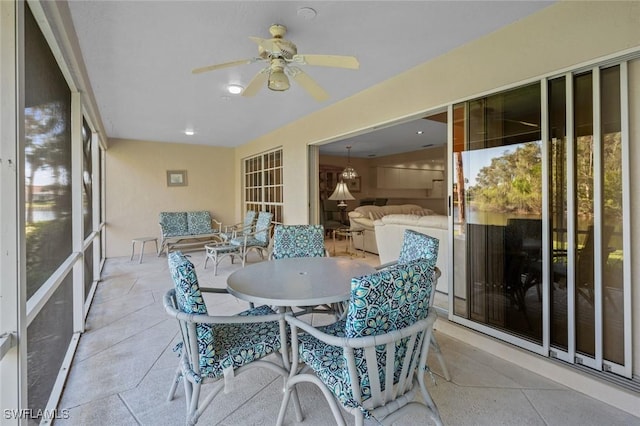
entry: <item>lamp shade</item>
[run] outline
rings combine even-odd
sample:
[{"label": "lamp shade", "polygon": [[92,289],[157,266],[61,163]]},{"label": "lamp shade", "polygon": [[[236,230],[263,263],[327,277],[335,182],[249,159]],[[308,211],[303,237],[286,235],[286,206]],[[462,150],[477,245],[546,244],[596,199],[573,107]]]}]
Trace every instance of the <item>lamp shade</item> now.
[{"label": "lamp shade", "polygon": [[339,207],[345,207],[346,205],[345,200],[353,200],[355,199],[349,191],[347,185],[341,180],[337,185],[333,193],[329,196],[328,200],[335,200],[340,201],[338,204]]}]

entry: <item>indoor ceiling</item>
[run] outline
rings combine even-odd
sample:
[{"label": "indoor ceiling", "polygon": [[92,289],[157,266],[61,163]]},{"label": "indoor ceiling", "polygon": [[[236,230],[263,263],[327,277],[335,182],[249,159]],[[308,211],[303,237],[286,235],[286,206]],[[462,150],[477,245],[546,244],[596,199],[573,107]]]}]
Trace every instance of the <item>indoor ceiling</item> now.
[{"label": "indoor ceiling", "polygon": [[[107,135],[113,138],[199,144],[230,147],[239,146],[309,114],[355,94],[466,43],[525,17],[553,3],[538,1],[165,1],[72,1],[68,3],[90,81]],[[304,70],[330,94],[329,101],[317,102],[295,83],[286,92],[274,92],[264,88],[253,98],[227,93],[229,83],[245,86],[264,65],[255,63],[193,75],[190,70],[199,67],[257,56],[257,46],[248,36],[270,38],[268,27],[274,23],[284,24],[288,30],[285,38],[295,43],[300,54],[328,54],[357,56],[360,64],[359,70],[340,69],[303,65]],[[428,120],[406,123],[407,129],[398,126],[375,132],[382,137],[359,135],[351,155],[367,157],[374,150],[373,145],[360,153],[361,140],[368,140],[367,144],[378,143],[380,150],[393,136],[397,146],[402,138],[389,135],[392,129],[414,135]],[[335,154],[346,154],[344,147],[336,144]],[[194,136],[185,135],[185,130],[194,130]]]}]

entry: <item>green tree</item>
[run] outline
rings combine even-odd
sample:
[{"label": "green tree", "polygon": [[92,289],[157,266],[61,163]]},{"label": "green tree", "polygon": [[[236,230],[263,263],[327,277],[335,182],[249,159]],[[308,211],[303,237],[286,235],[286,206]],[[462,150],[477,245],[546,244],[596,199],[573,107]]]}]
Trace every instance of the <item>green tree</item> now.
[{"label": "green tree", "polygon": [[503,155],[492,159],[490,165],[481,169],[476,178],[476,184],[468,189],[474,204],[481,210],[499,212],[515,212],[527,214],[540,214],[542,205],[541,152],[541,142],[529,142],[519,146],[513,151],[505,150]]}]

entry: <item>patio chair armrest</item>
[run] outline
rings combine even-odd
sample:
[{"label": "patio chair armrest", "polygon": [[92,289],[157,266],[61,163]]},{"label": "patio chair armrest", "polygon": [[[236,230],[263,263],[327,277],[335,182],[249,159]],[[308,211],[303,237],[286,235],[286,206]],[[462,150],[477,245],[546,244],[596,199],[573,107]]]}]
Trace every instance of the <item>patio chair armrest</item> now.
[{"label": "patio chair armrest", "polygon": [[212,218],[212,229],[214,229],[214,232],[222,232],[222,228],[223,226],[222,222]]},{"label": "patio chair armrest", "polygon": [[201,294],[202,293],[208,293],[225,294],[229,294],[226,288],[214,288],[200,287]]},{"label": "patio chair armrest", "polygon": [[189,314],[178,310],[173,307],[173,303],[169,292],[166,293],[163,299],[163,304],[167,313],[174,318],[188,322],[202,324],[241,324],[260,323],[278,321],[283,319],[285,314],[283,313],[278,313],[263,315],[237,315],[215,316],[200,314]]},{"label": "patio chair armrest", "polygon": [[397,265],[397,261],[391,261],[386,263],[385,263],[375,267],[376,270],[383,270],[387,268],[392,266]]},{"label": "patio chair armrest", "polygon": [[426,318],[416,322],[408,327],[383,334],[375,336],[357,337],[352,338],[342,337],[327,334],[309,324],[290,315],[285,316],[286,321],[293,327],[292,332],[292,338],[296,338],[295,328],[299,328],[321,341],[329,345],[336,346],[356,348],[362,348],[388,344],[420,331],[432,328],[438,314],[432,308]]},{"label": "patio chair armrest", "polygon": [[297,340],[297,333],[295,333],[295,328],[299,328],[316,338],[323,342],[333,346],[345,346],[348,339],[343,337],[339,337],[325,333],[310,324],[299,319],[290,314],[285,315],[285,319],[292,327],[292,337]]}]

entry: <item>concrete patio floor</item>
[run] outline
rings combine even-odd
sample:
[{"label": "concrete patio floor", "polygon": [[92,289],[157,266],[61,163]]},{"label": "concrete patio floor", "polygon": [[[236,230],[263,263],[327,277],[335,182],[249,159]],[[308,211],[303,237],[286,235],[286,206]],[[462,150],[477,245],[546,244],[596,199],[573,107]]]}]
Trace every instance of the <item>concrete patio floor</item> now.
[{"label": "concrete patio floor", "polygon": [[[60,403],[59,409],[69,409],[69,418],[57,420],[55,425],[179,425],[185,422],[185,397],[181,384],[173,401],[167,401],[167,394],[179,359],[171,349],[179,339],[177,323],[165,314],[162,304],[162,296],[172,285],[165,256],[158,257],[150,251],[145,254],[142,264],[127,257],[108,259],[88,316],[86,332],[82,335]],[[428,378],[427,385],[446,425],[640,425],[640,419],[446,335],[436,330],[437,337],[447,362],[452,379],[449,383],[438,375],[439,365],[434,358],[430,364],[434,370],[435,384]],[[269,371],[255,369],[252,373],[238,376],[233,392],[220,394],[201,417],[199,425],[258,425],[275,423],[282,395],[282,380]],[[305,418],[302,423],[296,422],[291,407],[285,420],[287,425],[302,424],[310,426],[334,424],[329,408],[318,390],[312,385],[300,386],[300,397]],[[204,270],[204,252],[190,252],[201,286],[226,288],[226,277],[241,265],[231,265],[228,258],[221,261],[216,277],[211,264]],[[232,314],[245,309],[248,305],[230,295],[206,295],[209,312],[217,314]],[[428,424],[425,416],[417,414],[402,418],[398,424]],[[367,254],[365,259],[354,259],[378,265],[377,256]],[[328,320],[317,316],[312,322],[319,324]],[[346,423],[354,424],[352,416],[345,414]],[[248,263],[259,261],[256,255]]]}]

